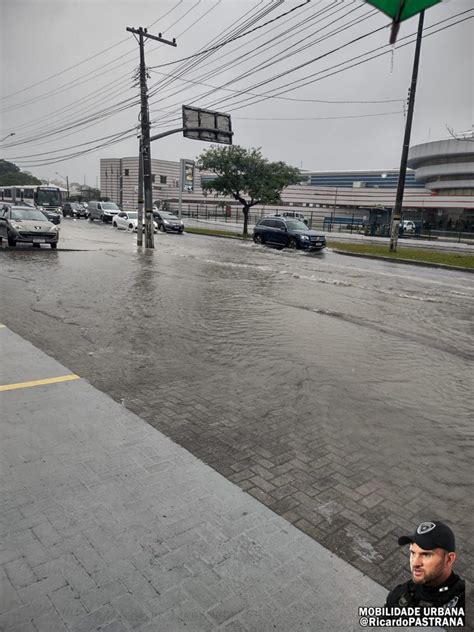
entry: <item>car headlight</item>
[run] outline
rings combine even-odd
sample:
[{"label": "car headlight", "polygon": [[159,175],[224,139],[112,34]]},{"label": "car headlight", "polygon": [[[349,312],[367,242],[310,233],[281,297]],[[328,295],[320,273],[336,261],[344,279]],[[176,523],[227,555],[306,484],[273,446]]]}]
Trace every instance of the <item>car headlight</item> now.
[{"label": "car headlight", "polygon": [[53,226],[50,228],[50,232],[57,233],[59,231],[59,227],[57,226]]},{"label": "car headlight", "polygon": [[12,227],[16,230],[21,230],[22,226],[21,224],[13,224]]},{"label": "car headlight", "polygon": [[163,221],[164,224],[168,225],[169,223],[169,221],[165,219]]},{"label": "car headlight", "polygon": [[306,241],[310,239],[307,235],[302,235],[301,234],[300,239]]}]

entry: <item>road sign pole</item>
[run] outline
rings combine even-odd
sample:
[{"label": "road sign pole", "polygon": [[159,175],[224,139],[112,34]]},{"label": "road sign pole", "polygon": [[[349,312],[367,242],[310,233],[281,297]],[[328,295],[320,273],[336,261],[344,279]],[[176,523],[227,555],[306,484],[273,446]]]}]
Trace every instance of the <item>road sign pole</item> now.
[{"label": "road sign pole", "polygon": [[420,12],[415,52],[407,115],[398,182],[395,206],[392,212],[390,243],[390,251],[396,251],[397,247],[405,183],[412,124],[418,73],[422,37],[424,16],[424,10]]}]

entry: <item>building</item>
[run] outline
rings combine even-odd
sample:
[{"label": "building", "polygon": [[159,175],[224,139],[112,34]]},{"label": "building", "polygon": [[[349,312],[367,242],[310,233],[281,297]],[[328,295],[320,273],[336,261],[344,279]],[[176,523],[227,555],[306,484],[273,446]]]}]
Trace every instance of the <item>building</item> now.
[{"label": "building", "polygon": [[[125,210],[133,210],[137,208],[138,202],[138,157],[127,157],[123,158],[114,158],[100,159],[100,184],[101,196],[115,202]],[[170,161],[152,158],[152,174],[153,202],[160,202],[177,200],[178,196],[179,170],[180,166],[179,162]],[[195,179],[193,197],[198,196],[202,199],[202,191],[199,178]],[[185,193],[184,198],[189,198],[189,194]]]},{"label": "building", "polygon": [[[474,142],[452,139],[415,146],[410,150],[408,171],[403,203],[403,215],[405,219],[412,219],[421,225],[432,228],[474,230]],[[281,203],[277,205],[253,207],[253,213],[268,213],[297,207],[317,222],[324,224],[337,217],[342,220],[352,218],[381,227],[389,224],[391,212],[395,204],[398,170],[340,171],[305,171],[305,180],[301,184],[288,187],[281,194]],[[117,203],[126,210],[136,209],[138,201],[138,157],[115,159],[101,159],[101,194]],[[153,201],[161,203],[166,201],[171,209],[176,211],[178,207],[179,162],[152,159]],[[190,214],[203,209],[231,213],[241,207],[234,199],[204,193],[200,183],[210,179],[213,175],[196,172],[193,191],[182,193],[184,214]]]}]

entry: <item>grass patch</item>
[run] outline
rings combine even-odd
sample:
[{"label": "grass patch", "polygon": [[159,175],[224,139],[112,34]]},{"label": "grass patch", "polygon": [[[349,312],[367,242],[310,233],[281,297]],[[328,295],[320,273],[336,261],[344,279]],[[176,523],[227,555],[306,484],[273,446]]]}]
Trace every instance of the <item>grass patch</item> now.
[{"label": "grass patch", "polygon": [[332,240],[327,242],[329,247],[342,251],[355,254],[377,256],[385,257],[391,259],[414,261],[460,267],[468,269],[474,269],[474,256],[466,254],[453,252],[443,252],[424,249],[408,248],[398,247],[396,252],[390,252],[388,245],[359,244],[343,242],[337,242]]},{"label": "grass patch", "polygon": [[228,237],[236,239],[252,239],[252,235],[248,235],[246,238],[240,233],[224,230],[207,228],[193,227],[186,227],[185,230],[188,233],[200,234],[204,235],[217,236]]}]

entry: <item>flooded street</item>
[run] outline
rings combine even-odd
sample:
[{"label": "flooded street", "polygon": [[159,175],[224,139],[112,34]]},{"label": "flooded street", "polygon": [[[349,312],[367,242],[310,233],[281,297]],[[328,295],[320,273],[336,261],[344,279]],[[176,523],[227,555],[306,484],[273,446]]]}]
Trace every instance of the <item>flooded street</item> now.
[{"label": "flooded street", "polygon": [[424,520],[443,519],[451,523],[458,539],[459,572],[469,579],[474,547],[470,538],[472,509],[472,337],[473,277],[467,273],[348,257],[328,251],[320,254],[273,250],[250,243],[193,235],[155,235],[155,252],[136,251],[135,236],[104,226],[63,220],[63,251],[0,250],[1,295],[0,321],[134,412],[340,556],[388,587],[405,576],[406,552],[398,550],[397,536]]}]

